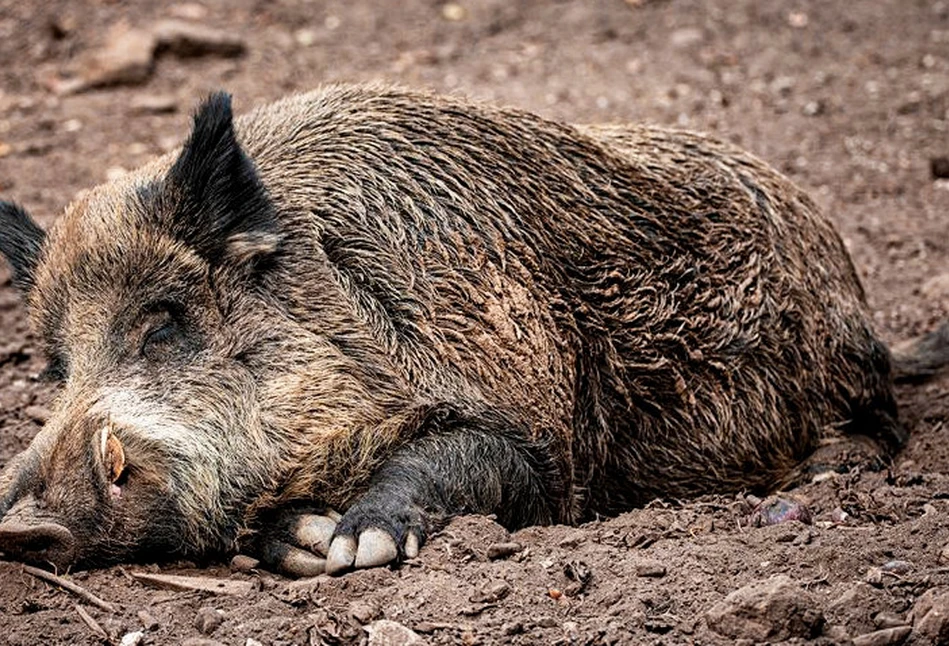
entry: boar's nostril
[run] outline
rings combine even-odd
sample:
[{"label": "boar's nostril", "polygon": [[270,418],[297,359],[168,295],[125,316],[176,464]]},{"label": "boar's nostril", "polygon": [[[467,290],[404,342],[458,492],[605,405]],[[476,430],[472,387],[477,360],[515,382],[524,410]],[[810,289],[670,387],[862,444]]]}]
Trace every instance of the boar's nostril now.
[{"label": "boar's nostril", "polygon": [[25,561],[41,563],[52,563],[58,566],[65,566],[72,562],[74,556],[75,540],[71,532],[65,527],[52,523],[36,525],[27,525],[19,523],[0,523],[0,551],[9,558]]}]

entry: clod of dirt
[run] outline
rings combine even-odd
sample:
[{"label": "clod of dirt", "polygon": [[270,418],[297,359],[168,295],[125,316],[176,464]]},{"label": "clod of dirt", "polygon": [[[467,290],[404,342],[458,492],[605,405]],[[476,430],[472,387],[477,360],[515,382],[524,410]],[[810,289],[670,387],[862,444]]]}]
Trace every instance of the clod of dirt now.
[{"label": "clod of dirt", "polygon": [[497,560],[507,558],[521,551],[523,547],[518,543],[511,542],[509,543],[496,543],[489,546],[487,552],[488,558],[491,560]]},{"label": "clod of dirt", "polygon": [[824,622],[823,614],[814,596],[802,588],[785,575],[777,575],[767,580],[753,583],[731,593],[721,602],[712,607],[706,614],[706,620],[710,629],[728,638],[777,641],[795,638],[813,638],[820,632]]},{"label": "clod of dirt", "polygon": [[407,627],[397,622],[383,619],[374,622],[363,629],[368,633],[368,646],[410,646],[418,644],[424,644],[424,640],[415,632]]},{"label": "clod of dirt", "polygon": [[81,63],[78,78],[55,81],[51,89],[58,94],[71,94],[95,88],[127,84],[139,84],[147,81],[153,70],[156,39],[150,32],[120,24],[111,29],[102,48],[93,52]]},{"label": "clod of dirt", "polygon": [[510,585],[503,581],[494,581],[486,586],[480,591],[469,598],[469,601],[476,603],[496,603],[508,595],[510,591]]},{"label": "clod of dirt", "polygon": [[349,605],[349,614],[357,621],[361,624],[368,624],[381,615],[379,607],[374,604],[360,601],[356,601]]},{"label": "clod of dirt", "polygon": [[242,55],[246,50],[246,45],[241,37],[233,33],[179,20],[162,20],[153,27],[152,32],[157,41],[159,51],[167,51],[182,57],[189,57],[209,55],[215,55],[225,57],[234,57]]},{"label": "clod of dirt", "polygon": [[685,27],[673,31],[669,36],[669,42],[674,48],[683,49],[697,44],[704,40],[704,34],[701,28],[694,27]]},{"label": "clod of dirt", "polygon": [[226,646],[221,642],[211,639],[196,637],[186,639],[181,642],[181,646]]},{"label": "clod of dirt", "polygon": [[130,103],[130,112],[133,114],[164,114],[176,112],[179,108],[178,100],[175,96],[162,94],[146,94],[133,97]]},{"label": "clod of dirt", "polygon": [[879,630],[852,638],[853,646],[888,646],[902,643],[912,630],[909,626],[900,626]]},{"label": "clod of dirt", "polygon": [[807,524],[811,524],[812,516],[809,509],[802,503],[793,499],[777,496],[769,496],[756,505],[752,511],[750,521],[752,526],[757,527],[768,526],[795,520]]},{"label": "clod of dirt", "polygon": [[917,601],[912,611],[913,621],[913,639],[919,643],[949,643],[949,592],[945,589],[933,588],[924,593]]},{"label": "clod of dirt", "polygon": [[863,582],[856,582],[827,603],[823,609],[825,620],[829,623],[846,625],[852,634],[862,634],[885,628],[906,625],[910,623],[892,614],[893,623],[887,623],[887,610],[890,606],[890,600],[886,592]]},{"label": "clod of dirt", "polygon": [[635,565],[636,576],[650,578],[660,578],[665,576],[667,572],[665,565],[658,561],[646,559],[637,562]]},{"label": "clod of dirt", "polygon": [[194,622],[195,628],[204,635],[210,635],[224,622],[224,612],[215,608],[206,606],[200,608],[196,614]]},{"label": "clod of dirt", "polygon": [[949,156],[938,156],[930,159],[930,168],[933,179],[944,179],[949,178]]},{"label": "clod of dirt", "polygon": [[142,610],[137,613],[137,616],[143,628],[149,631],[154,631],[159,627],[159,623],[153,615],[146,610]]}]

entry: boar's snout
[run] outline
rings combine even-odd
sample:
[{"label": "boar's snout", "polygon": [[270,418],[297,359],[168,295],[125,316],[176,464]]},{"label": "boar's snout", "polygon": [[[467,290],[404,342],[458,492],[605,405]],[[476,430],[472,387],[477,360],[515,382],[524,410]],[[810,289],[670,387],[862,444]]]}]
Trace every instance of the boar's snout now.
[{"label": "boar's snout", "polygon": [[29,525],[13,522],[2,522],[0,526],[0,550],[6,557],[20,561],[44,564],[50,563],[58,567],[65,567],[73,562],[75,553],[75,540],[72,533],[65,527],[52,523]]}]

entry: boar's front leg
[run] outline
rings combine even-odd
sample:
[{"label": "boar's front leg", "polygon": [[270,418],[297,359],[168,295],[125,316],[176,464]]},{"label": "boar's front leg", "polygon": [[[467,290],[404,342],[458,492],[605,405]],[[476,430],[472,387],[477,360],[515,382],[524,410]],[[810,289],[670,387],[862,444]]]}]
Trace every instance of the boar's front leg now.
[{"label": "boar's front leg", "polygon": [[[339,574],[353,568],[376,567],[416,556],[429,534],[442,526],[453,516],[470,513],[496,515],[499,523],[510,529],[553,522],[560,504],[561,478],[547,442],[531,440],[523,428],[509,422],[503,414],[488,410],[469,415],[448,407],[436,407],[424,416],[408,441],[388,458],[372,477],[368,490],[347,509],[330,536],[325,517],[309,516],[310,520],[299,519],[294,526],[298,544],[317,543],[326,556],[325,569],[329,574]],[[289,556],[291,560],[300,560],[300,554],[291,549]],[[314,541],[300,540],[302,534],[318,538]]]}]

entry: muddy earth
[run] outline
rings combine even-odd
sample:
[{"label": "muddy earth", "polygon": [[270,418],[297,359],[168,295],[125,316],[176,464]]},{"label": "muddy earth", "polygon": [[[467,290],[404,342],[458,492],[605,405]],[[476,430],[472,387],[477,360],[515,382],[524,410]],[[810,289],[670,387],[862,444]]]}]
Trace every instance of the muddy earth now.
[{"label": "muddy earth", "polygon": [[[123,3],[110,0],[54,0],[38,3],[2,0],[0,10],[0,196],[24,203],[47,226],[78,192],[175,147],[188,132],[189,111],[206,93],[222,87],[234,93],[237,111],[326,82],[386,80],[516,105],[556,118],[581,122],[644,121],[710,131],[738,143],[777,166],[810,192],[840,229],[862,276],[880,333],[891,343],[923,332],[949,316],[949,3],[944,0],[878,0],[867,2],[725,0],[497,0],[370,2],[347,0],[206,0],[200,3]],[[11,644],[501,644],[851,643],[864,645],[949,642],[949,377],[899,387],[899,397],[911,441],[891,465],[854,463],[783,494],[793,520],[762,527],[747,496],[657,501],[642,510],[578,527],[530,528],[510,535],[489,518],[461,518],[432,539],[419,558],[400,567],[295,582],[242,564],[243,572],[223,563],[146,564],[58,574],[111,604],[112,611],[26,572],[19,563],[0,563],[0,642]],[[5,269],[0,272],[0,465],[25,446],[44,421],[53,390],[34,379],[43,363]],[[140,574],[200,577],[174,589]]]}]

